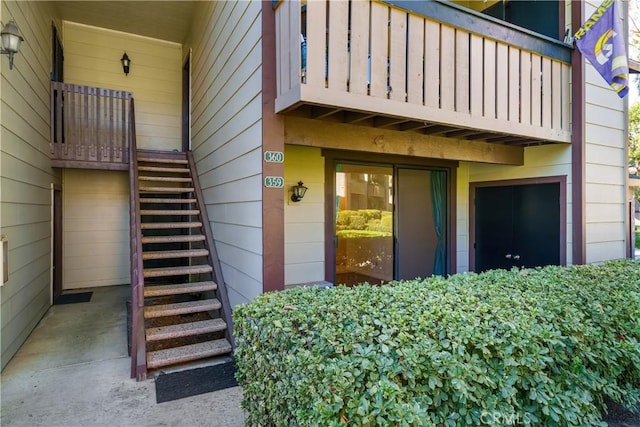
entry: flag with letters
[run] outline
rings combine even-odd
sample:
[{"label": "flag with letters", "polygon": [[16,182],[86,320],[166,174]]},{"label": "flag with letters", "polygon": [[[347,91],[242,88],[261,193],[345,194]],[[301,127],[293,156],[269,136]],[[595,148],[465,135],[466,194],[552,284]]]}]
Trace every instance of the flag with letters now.
[{"label": "flag with letters", "polygon": [[628,93],[628,63],[626,54],[625,35],[619,15],[617,0],[604,0],[596,10],[575,34],[576,46],[580,52],[584,55],[621,98]]}]

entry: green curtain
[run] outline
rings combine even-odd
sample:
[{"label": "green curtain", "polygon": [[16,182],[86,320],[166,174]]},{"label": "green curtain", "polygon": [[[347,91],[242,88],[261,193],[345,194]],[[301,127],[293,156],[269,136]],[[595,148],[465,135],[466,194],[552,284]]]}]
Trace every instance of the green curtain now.
[{"label": "green curtain", "polygon": [[433,170],[431,173],[431,187],[432,213],[436,236],[437,236],[437,243],[434,261],[433,274],[444,276],[446,272],[445,232],[445,228],[446,220],[445,216],[446,208],[446,171]]}]

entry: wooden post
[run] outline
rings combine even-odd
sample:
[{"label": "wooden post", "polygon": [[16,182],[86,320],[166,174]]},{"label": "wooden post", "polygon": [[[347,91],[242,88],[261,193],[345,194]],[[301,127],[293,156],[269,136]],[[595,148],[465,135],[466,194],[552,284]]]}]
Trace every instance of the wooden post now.
[{"label": "wooden post", "polygon": [[[572,153],[572,255],[572,264],[584,264],[586,260],[586,246],[585,191],[586,186],[585,181],[585,96],[585,67],[584,60],[578,50],[574,49],[571,56],[572,68],[572,110],[571,115],[572,131],[571,135]],[[576,32],[584,21],[584,1],[572,1],[571,6],[571,19],[572,35]]]}]

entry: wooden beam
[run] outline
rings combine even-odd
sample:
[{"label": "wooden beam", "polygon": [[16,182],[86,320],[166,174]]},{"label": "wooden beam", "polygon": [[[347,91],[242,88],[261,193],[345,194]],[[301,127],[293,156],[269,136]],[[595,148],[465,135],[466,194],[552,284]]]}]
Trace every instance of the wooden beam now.
[{"label": "wooden beam", "polygon": [[523,138],[522,137],[508,136],[500,136],[498,135],[493,137],[484,139],[486,142],[497,143],[504,143],[517,142],[522,140]]},{"label": "wooden beam", "polygon": [[129,170],[129,164],[123,163],[116,163],[93,161],[60,160],[52,160],[50,165],[54,168],[79,169],[107,170],[119,171],[125,171]]},{"label": "wooden beam", "polygon": [[344,121],[347,123],[355,123],[369,119],[370,119],[376,116],[376,114],[368,113],[355,112],[351,111],[346,111],[344,117]]},{"label": "wooden beam", "polygon": [[392,126],[396,125],[401,124],[408,121],[406,118],[386,117],[382,116],[380,117],[376,117],[374,120],[374,127],[379,127],[379,128]]},{"label": "wooden beam", "polygon": [[426,122],[411,121],[402,124],[399,126],[399,130],[404,131],[410,131],[422,129],[430,125],[430,124]]},{"label": "wooden beam", "polygon": [[455,130],[456,130],[456,128],[448,126],[438,125],[434,125],[426,128],[422,131],[425,135],[430,135],[441,134]]},{"label": "wooden beam", "polygon": [[314,120],[291,117],[285,117],[285,144],[309,146],[333,149],[342,149],[355,151],[401,155],[414,157],[442,159],[512,165],[524,165],[524,148],[489,143],[414,133],[336,123],[330,125]]},{"label": "wooden beam", "polygon": [[[261,184],[262,192],[262,239],[263,243],[262,252],[262,278],[263,292],[284,290],[284,265],[285,261],[284,222],[285,189],[267,188]],[[284,151],[284,121],[281,116],[275,114],[276,84],[276,49],[275,14],[268,2],[262,2],[262,9],[262,125],[262,151]],[[262,162],[262,179],[267,176],[284,176],[284,163]]]},{"label": "wooden beam", "polygon": [[[587,259],[586,252],[586,208],[585,204],[586,194],[585,172],[586,168],[586,122],[585,99],[586,84],[585,71],[585,60],[576,48],[572,53],[571,82],[571,98],[572,102],[571,113],[571,125],[572,171],[571,186],[572,192],[571,196],[572,206],[572,259],[571,263],[575,265],[585,264]],[[576,32],[584,21],[585,16],[584,3],[580,1],[571,3],[572,34]]]},{"label": "wooden beam", "polygon": [[320,119],[322,119],[341,111],[343,110],[335,108],[328,107],[316,106],[312,106],[311,111],[311,118]]},{"label": "wooden beam", "polygon": [[477,140],[489,138],[495,136],[495,134],[489,133],[476,133],[465,137],[465,139],[470,140]]},{"label": "wooden beam", "polygon": [[469,136],[480,133],[476,130],[470,129],[460,129],[445,133],[445,136],[455,138]]}]

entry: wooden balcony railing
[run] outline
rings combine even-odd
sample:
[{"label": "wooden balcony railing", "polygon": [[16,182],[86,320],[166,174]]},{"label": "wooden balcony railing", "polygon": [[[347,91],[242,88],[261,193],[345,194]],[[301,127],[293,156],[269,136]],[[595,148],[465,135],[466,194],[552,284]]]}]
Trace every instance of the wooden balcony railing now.
[{"label": "wooden balcony railing", "polygon": [[[312,1],[284,0],[275,4],[277,89],[276,112],[291,112],[311,118],[321,118],[340,112],[343,122],[358,122],[374,116],[373,126],[394,126],[401,131],[421,129],[425,133],[442,133],[510,143],[570,142],[570,46],[445,2],[339,1],[317,0]],[[418,8],[417,13],[403,7]]]},{"label": "wooden balcony railing", "polygon": [[130,105],[131,93],[122,91],[69,84],[57,82],[51,82],[51,138],[50,145],[53,167],[64,167],[98,169],[127,170],[129,166],[129,151],[131,124]]}]

